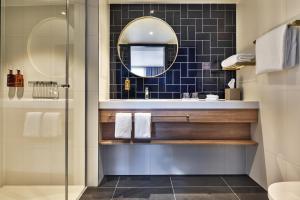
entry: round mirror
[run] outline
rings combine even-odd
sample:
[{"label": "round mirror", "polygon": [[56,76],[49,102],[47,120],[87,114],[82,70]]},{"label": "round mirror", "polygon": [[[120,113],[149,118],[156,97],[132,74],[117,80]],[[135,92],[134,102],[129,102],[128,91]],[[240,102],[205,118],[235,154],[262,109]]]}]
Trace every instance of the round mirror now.
[{"label": "round mirror", "polygon": [[143,77],[154,77],[162,74],[166,72],[173,64],[177,56],[178,50],[178,42],[177,37],[174,31],[170,25],[164,21],[158,18],[150,16],[138,18],[130,22],[122,31],[119,38],[118,43],[118,54],[121,61],[124,66],[132,73],[138,76]]}]

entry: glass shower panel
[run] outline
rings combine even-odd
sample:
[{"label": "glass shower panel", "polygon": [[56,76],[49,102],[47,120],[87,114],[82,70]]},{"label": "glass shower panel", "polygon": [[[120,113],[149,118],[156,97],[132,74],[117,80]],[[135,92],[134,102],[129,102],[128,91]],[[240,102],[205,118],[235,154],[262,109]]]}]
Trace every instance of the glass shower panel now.
[{"label": "glass shower panel", "polygon": [[[26,1],[22,0],[1,0],[1,64],[0,71],[1,75],[0,92],[0,200],[11,199],[21,200],[34,199],[48,199],[52,198],[60,200],[66,199],[67,179],[70,183],[69,194],[69,199],[75,199],[81,192],[84,186],[84,170],[85,162],[84,151],[85,137],[84,130],[85,124],[84,119],[84,81],[84,39],[80,40],[84,35],[83,26],[76,17],[71,15],[72,11],[68,12],[67,8],[74,9],[66,0],[43,1],[37,0]],[[7,87],[7,73],[12,70],[15,75],[19,69],[24,79],[24,87]],[[61,86],[70,80],[70,90]]]},{"label": "glass shower panel", "polygon": [[70,198],[74,196],[74,192],[84,188],[85,184],[85,113],[85,44],[85,0],[69,0],[69,32],[69,80],[70,84],[69,95],[69,121],[68,125],[69,129],[68,142],[68,194]]}]

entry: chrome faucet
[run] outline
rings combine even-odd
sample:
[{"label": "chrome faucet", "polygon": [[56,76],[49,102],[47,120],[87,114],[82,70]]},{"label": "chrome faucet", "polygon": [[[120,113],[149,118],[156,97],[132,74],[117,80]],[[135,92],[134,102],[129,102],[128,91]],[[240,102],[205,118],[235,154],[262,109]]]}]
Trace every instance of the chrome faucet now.
[{"label": "chrome faucet", "polygon": [[149,88],[147,87],[145,87],[145,99],[149,99]]}]

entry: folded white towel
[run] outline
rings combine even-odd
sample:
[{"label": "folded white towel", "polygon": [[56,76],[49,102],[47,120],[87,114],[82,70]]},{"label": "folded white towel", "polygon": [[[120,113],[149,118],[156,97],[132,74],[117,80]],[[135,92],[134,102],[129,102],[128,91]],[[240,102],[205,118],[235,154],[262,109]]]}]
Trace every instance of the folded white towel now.
[{"label": "folded white towel", "polygon": [[297,59],[297,47],[298,45],[297,40],[299,40],[297,35],[298,33],[297,29],[290,28],[285,24],[276,28],[268,33],[257,39],[256,44],[256,73],[259,74],[270,72],[280,71],[286,68],[293,67],[296,65]]},{"label": "folded white towel", "polygon": [[243,53],[245,54],[239,54],[233,55],[223,61],[222,60],[221,66],[224,68],[236,65],[237,63],[244,62],[251,62],[255,60],[255,55],[253,54]]},{"label": "folded white towel", "polygon": [[47,112],[42,116],[41,135],[43,137],[56,137],[62,135],[62,129],[63,127],[61,119],[61,114],[58,112]]},{"label": "folded white towel", "polygon": [[24,126],[23,131],[23,136],[26,137],[40,137],[40,133],[41,129],[40,130],[42,116],[42,112],[27,112],[25,116]]},{"label": "folded white towel", "polygon": [[115,122],[115,138],[129,139],[131,138],[132,126],[132,114],[130,113],[116,113]]},{"label": "folded white towel", "polygon": [[135,113],[135,138],[142,139],[146,139],[151,138],[151,113]]}]

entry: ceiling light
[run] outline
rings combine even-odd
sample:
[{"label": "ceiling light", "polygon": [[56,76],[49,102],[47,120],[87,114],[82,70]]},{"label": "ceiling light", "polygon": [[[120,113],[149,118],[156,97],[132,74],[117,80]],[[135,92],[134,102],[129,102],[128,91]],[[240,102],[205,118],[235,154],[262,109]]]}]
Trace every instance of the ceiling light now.
[{"label": "ceiling light", "polygon": [[61,15],[66,15],[66,13],[67,12],[63,11],[62,10]]},{"label": "ceiling light", "polygon": [[149,32],[149,35],[153,35],[154,34],[151,30],[151,32]]}]

